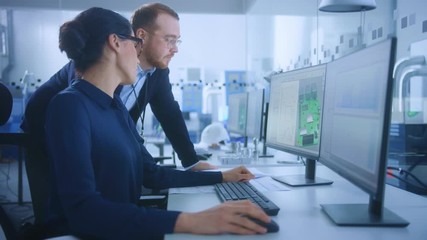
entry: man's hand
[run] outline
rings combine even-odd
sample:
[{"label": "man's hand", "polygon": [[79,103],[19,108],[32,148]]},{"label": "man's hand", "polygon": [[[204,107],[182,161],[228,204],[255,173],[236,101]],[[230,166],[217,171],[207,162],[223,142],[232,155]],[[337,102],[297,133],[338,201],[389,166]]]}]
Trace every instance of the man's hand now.
[{"label": "man's hand", "polygon": [[217,169],[217,166],[212,165],[207,162],[205,162],[199,161],[196,165],[191,168],[190,170],[195,171],[208,170]]},{"label": "man's hand", "polygon": [[255,177],[246,167],[242,166],[226,171],[223,172],[223,182],[232,182],[247,181],[254,178]]}]

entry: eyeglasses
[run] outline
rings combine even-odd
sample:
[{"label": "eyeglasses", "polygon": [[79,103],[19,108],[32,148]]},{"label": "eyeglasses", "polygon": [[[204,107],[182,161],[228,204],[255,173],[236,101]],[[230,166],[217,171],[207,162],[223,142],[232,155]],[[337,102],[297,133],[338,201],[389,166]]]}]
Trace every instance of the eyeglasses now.
[{"label": "eyeglasses", "polygon": [[[168,48],[170,49],[174,47],[178,47],[182,42],[183,41],[178,38],[171,36],[160,36],[166,43]],[[156,35],[155,33],[148,32],[149,34]]]},{"label": "eyeglasses", "polygon": [[174,47],[178,47],[182,42],[183,41],[174,37],[171,37],[165,36],[161,38],[167,43],[167,47],[170,49]]},{"label": "eyeglasses", "polygon": [[130,40],[134,42],[135,47],[139,46],[138,45],[143,43],[143,40],[140,38],[135,37],[128,35],[116,34],[119,38],[124,39]]}]

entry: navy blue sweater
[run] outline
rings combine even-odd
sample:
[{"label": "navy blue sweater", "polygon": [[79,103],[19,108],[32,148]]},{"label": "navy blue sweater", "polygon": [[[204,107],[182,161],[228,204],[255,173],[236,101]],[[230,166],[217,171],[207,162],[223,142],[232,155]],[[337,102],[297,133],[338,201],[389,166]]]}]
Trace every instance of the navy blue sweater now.
[{"label": "navy blue sweater", "polygon": [[91,84],[83,80],[77,80],[72,86],[63,91],[52,99],[48,108],[46,122],[46,134],[48,154],[51,161],[51,195],[48,211],[48,227],[65,234],[106,239],[143,239],[161,235],[172,232],[179,212],[157,210],[140,207],[136,205],[140,195],[141,185],[151,188],[163,188],[215,184],[222,181],[222,176],[220,172],[203,172],[182,171],[164,168],[155,165],[136,130],[134,123],[118,95],[112,98]]}]

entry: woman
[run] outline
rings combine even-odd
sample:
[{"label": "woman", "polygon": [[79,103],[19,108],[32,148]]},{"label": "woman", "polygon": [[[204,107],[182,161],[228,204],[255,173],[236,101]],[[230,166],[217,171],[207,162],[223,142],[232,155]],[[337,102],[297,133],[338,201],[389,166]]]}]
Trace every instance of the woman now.
[{"label": "woman", "polygon": [[213,184],[224,181],[246,181],[254,176],[243,167],[224,172],[187,172],[163,168],[156,165],[143,145],[142,141],[128,112],[118,96],[113,93],[119,84],[133,84],[138,62],[136,49],[141,43],[141,39],[133,37],[130,24],[124,17],[112,11],[100,8],[91,8],[79,14],[75,19],[64,24],[60,27],[59,46],[61,51],[65,51],[68,57],[73,60],[80,77],[69,87],[54,97],[48,106],[46,129],[48,152],[51,163],[51,194],[46,223],[51,232],[57,234],[69,234],[85,238],[118,239],[151,239],[168,233],[179,232],[202,234],[218,234],[226,232],[241,234],[265,233],[266,229],[242,216],[250,216],[269,223],[270,218],[260,209],[248,201],[224,203],[214,208],[196,213],[185,213],[146,208],[137,206],[142,185],[151,188],[163,188]]}]

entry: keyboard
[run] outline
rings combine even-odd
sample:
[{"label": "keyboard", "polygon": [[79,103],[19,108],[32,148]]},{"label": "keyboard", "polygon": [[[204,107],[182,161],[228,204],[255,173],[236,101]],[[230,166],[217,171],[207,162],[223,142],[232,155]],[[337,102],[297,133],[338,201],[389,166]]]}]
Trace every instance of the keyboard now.
[{"label": "keyboard", "polygon": [[252,157],[244,157],[236,155],[227,155],[223,156],[218,156],[218,160],[220,161],[222,165],[238,165],[245,164],[249,164],[255,159]]},{"label": "keyboard", "polygon": [[260,192],[251,184],[248,182],[229,182],[225,183],[219,183],[214,185],[216,193],[219,195],[222,201],[232,201],[245,200],[249,200],[257,205],[262,208],[267,215],[273,216],[277,215],[280,208]]}]

